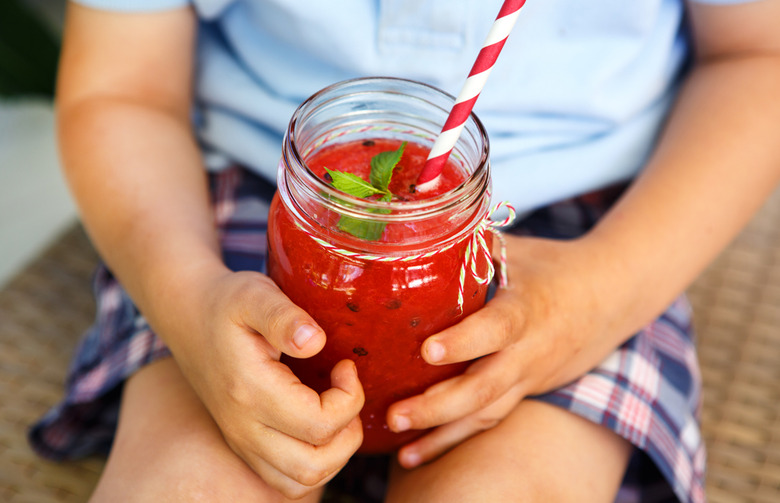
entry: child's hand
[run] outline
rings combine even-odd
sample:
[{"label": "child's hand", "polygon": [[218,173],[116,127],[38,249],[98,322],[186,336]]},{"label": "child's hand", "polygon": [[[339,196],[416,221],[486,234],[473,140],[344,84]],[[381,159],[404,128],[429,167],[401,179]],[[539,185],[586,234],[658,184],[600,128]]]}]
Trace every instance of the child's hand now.
[{"label": "child's hand", "polygon": [[291,302],[268,277],[252,272],[230,272],[205,282],[195,295],[191,320],[181,320],[178,329],[191,331],[185,345],[172,349],[178,364],[215,419],[230,447],[267,483],[288,497],[299,498],[330,480],[348,460],[362,442],[362,429],[358,414],[364,403],[363,391],[353,362],[346,360],[337,364],[331,372],[332,388],[319,395],[301,383],[279,359],[281,352],[297,357],[308,357],[317,353],[325,344],[325,334],[307,314]]},{"label": "child's hand", "polygon": [[608,291],[610,276],[599,277],[604,265],[598,263],[599,255],[583,248],[582,240],[567,242],[507,236],[509,288],[499,290],[496,296],[483,308],[458,324],[427,339],[422,348],[422,356],[431,364],[443,364],[479,358],[463,375],[432,386],[422,394],[394,404],[388,412],[388,423],[393,430],[439,428],[403,448],[399,454],[400,463],[408,468],[433,459],[464,440],[497,424],[526,396],[545,392],[570,382],[600,363],[621,342],[603,335],[615,332],[614,320],[604,314],[613,306],[605,304],[603,292]]}]

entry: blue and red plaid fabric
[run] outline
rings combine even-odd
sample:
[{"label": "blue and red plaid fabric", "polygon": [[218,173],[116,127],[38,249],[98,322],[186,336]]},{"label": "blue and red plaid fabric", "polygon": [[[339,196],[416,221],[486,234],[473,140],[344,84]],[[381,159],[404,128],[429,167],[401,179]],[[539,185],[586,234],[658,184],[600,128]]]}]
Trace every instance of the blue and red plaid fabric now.
[{"label": "blue and red plaid fabric", "polygon": [[[692,333],[690,308],[683,297],[675,301],[663,314],[610,355],[603,363],[580,379],[554,392],[534,397],[566,409],[614,431],[636,447],[616,501],[704,503],[705,452],[699,428],[701,382]],[[160,339],[153,332],[109,270],[101,266],[95,274],[94,286],[97,299],[97,319],[78,347],[69,372],[65,399],[50,410],[29,432],[30,444],[44,457],[57,460],[109,452],[116,426],[123,381],[147,363],[171,355]],[[256,176],[238,167],[212,176],[211,185],[225,262],[232,270],[264,270],[266,220],[273,187]],[[614,200],[620,191],[604,191],[549,206],[526,216],[511,232],[560,239],[577,237],[592,226]],[[386,465],[386,461],[356,458],[331,484],[335,491],[362,491],[362,501],[381,501],[374,474],[366,473]]]}]

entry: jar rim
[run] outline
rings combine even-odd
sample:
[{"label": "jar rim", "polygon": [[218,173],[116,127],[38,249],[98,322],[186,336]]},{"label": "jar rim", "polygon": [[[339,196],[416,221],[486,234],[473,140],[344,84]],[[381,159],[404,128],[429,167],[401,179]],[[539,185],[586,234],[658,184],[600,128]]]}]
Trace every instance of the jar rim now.
[{"label": "jar rim", "polygon": [[[445,102],[450,108],[457,98],[434,86],[414,80],[393,77],[375,76],[349,79],[334,83],[314,93],[297,107],[290,120],[284,140],[283,161],[303,168],[303,173],[295,172],[296,177],[305,176],[310,195],[320,194],[322,199],[333,205],[334,210],[346,215],[371,221],[400,222],[413,218],[425,218],[450,211],[469,196],[481,199],[489,189],[490,182],[489,141],[485,127],[474,112],[470,113],[464,132],[468,132],[478,140],[479,159],[474,163],[475,167],[461,184],[439,195],[413,201],[377,201],[355,197],[336,189],[313,172],[306,162],[306,150],[302,151],[296,136],[301,125],[313,108],[361,92],[377,92],[386,88],[388,93],[396,93],[416,98],[408,93],[409,89],[417,91],[422,95],[429,95]],[[446,114],[450,109],[440,107]],[[431,145],[435,138],[430,138]]]}]

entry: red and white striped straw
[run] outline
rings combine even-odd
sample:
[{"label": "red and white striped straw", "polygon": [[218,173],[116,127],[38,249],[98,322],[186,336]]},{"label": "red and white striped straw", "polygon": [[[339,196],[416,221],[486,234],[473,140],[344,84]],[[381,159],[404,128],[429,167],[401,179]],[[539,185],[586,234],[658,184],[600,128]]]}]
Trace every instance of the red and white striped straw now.
[{"label": "red and white striped straw", "polygon": [[434,144],[423,169],[417,180],[416,190],[424,192],[435,187],[446,162],[460,135],[463,128],[509,34],[514,26],[525,0],[505,0],[491,28],[471,70],[439,135]]}]

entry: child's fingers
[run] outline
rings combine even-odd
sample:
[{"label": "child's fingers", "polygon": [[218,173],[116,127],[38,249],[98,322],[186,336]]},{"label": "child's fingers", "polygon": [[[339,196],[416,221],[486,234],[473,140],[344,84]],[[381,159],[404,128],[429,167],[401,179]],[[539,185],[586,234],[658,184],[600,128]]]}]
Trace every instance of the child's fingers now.
[{"label": "child's fingers", "polygon": [[[423,344],[422,351],[424,358],[431,363],[450,363],[480,358],[464,374],[432,386],[422,394],[393,404],[388,412],[388,425],[395,431],[411,428],[420,429],[438,426],[454,421],[489,406],[518,382],[524,371],[523,365],[531,356],[527,348],[520,352],[513,345],[523,332],[523,322],[516,307],[510,310],[511,303],[497,296],[484,308],[465,319],[458,324],[428,338]],[[431,353],[441,357],[433,359]]]},{"label": "child's fingers", "polygon": [[520,365],[510,351],[506,350],[486,357],[471,365],[464,374],[433,385],[422,394],[395,403],[388,409],[388,424],[392,430],[398,432],[410,429],[423,429],[439,426],[459,419],[489,406],[507,392],[510,388],[519,383],[515,370]]},{"label": "child's fingers", "polygon": [[242,456],[252,469],[262,477],[267,483],[283,493],[287,497],[297,499],[321,486],[334,477],[355,452],[362,442],[362,427],[357,416],[326,445],[314,446],[270,428],[262,428],[257,435],[262,438],[262,442],[258,442],[256,451]]},{"label": "child's fingers", "polygon": [[326,484],[334,477],[338,474],[339,470],[335,470],[326,478],[316,485],[309,486],[302,484],[291,477],[272,466],[264,460],[259,460],[257,465],[251,467],[263,480],[267,484],[275,489],[288,499],[293,500],[297,500],[302,498]]},{"label": "child's fingers", "polygon": [[301,499],[308,495],[322,486],[339,472],[337,471],[322,483],[315,486],[306,486],[295,481],[272,466],[264,460],[258,460],[253,463],[248,463],[250,467],[266,484],[280,493],[287,499],[294,500]]},{"label": "child's fingers", "polygon": [[516,341],[519,336],[523,333],[525,321],[521,308],[517,302],[510,302],[499,294],[484,307],[455,325],[426,339],[421,347],[421,353],[426,362],[436,365],[467,361],[500,351]]},{"label": "child's fingers", "polygon": [[320,395],[302,384],[287,367],[278,361],[270,359],[258,362],[254,372],[245,373],[228,387],[224,396],[226,407],[220,407],[216,418],[228,443],[268,484],[292,498],[300,498],[325,482],[343,466],[362,443],[362,428],[358,414],[364,402],[362,386],[358,380],[354,363],[350,360],[340,361],[331,372],[332,387]]},{"label": "child's fingers", "polygon": [[324,345],[326,338],[325,334],[315,321],[302,309],[291,302],[270,278],[261,274],[243,273],[252,275],[238,294],[238,312],[243,324],[262,335],[274,348],[293,357],[304,358],[312,356],[320,351]]},{"label": "child's fingers", "polygon": [[436,428],[431,432],[400,449],[398,456],[399,463],[405,468],[410,469],[435,459],[464,441],[481,432],[494,427],[515,408],[522,398],[522,389],[518,386],[514,386],[500,398],[488,407],[455,421],[448,423]]},{"label": "child's fingers", "polygon": [[250,405],[259,421],[264,425],[312,445],[318,446],[327,444],[358,416],[364,402],[364,396],[362,386],[359,381],[354,363],[350,360],[343,360],[336,365],[331,373],[332,387],[319,395],[313,390],[302,384],[286,366],[278,362],[269,362],[258,369],[255,392],[257,399]]}]

